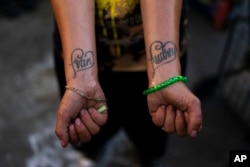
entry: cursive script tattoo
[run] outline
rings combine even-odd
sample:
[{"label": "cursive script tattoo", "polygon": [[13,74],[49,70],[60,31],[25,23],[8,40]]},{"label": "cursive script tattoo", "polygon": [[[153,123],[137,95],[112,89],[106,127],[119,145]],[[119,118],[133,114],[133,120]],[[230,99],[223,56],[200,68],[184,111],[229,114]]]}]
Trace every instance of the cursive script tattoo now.
[{"label": "cursive script tattoo", "polygon": [[71,65],[73,69],[74,74],[73,77],[74,78],[78,77],[77,76],[77,72],[88,69],[94,66],[94,55],[93,51],[83,51],[82,49],[78,48],[77,48],[73,50],[71,56]]},{"label": "cursive script tattoo", "polygon": [[149,61],[151,61],[152,65],[152,75],[154,79],[155,73],[157,68],[164,64],[171,62],[176,59],[177,49],[175,43],[174,43],[170,41],[165,42],[165,43],[161,41],[154,41],[150,46],[150,57]]}]

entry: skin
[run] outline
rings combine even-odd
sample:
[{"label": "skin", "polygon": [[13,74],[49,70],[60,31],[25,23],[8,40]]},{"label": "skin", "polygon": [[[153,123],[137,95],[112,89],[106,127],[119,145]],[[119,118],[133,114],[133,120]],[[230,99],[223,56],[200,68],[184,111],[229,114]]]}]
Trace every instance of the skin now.
[{"label": "skin", "polygon": [[[142,0],[141,3],[143,24],[147,57],[147,69],[149,81],[149,88],[163,82],[167,79],[181,74],[180,57],[179,58],[180,51],[178,46],[179,40],[179,21],[180,19],[182,0],[166,0],[165,3],[161,0],[161,3],[154,3],[150,0]],[[201,130],[202,122],[202,118],[201,105],[199,100],[182,82],[178,82],[164,89],[148,95],[147,99],[148,103],[149,113],[151,114],[153,122],[164,130],[169,133],[176,133],[180,136],[187,136],[196,137],[198,132]],[[157,61],[153,61],[160,55],[164,55],[166,50],[177,51],[163,57]]]},{"label": "skin", "polygon": [[[87,96],[100,99],[106,99],[98,80],[98,72],[94,26],[95,7],[94,0],[51,0],[52,7],[62,40],[63,52],[63,57],[65,65],[66,84],[83,91]],[[182,0],[159,0],[155,1],[149,0],[141,0],[141,5],[146,52],[147,68],[149,87],[156,85],[170,78],[181,74],[178,40],[179,38],[179,24]],[[202,119],[201,105],[199,100],[182,82],[178,82],[170,86],[147,96],[149,112],[155,125],[163,128],[163,130],[169,133],[175,133],[181,136],[188,136],[195,137],[201,129]],[[101,113],[97,112],[98,107],[99,108],[107,103],[83,98],[69,90],[65,92],[58,109],[55,132],[61,143],[62,147],[66,147],[69,144],[76,144],[79,142],[88,142],[92,136],[96,134],[101,130],[101,126],[105,124],[108,118],[108,110]]]}]

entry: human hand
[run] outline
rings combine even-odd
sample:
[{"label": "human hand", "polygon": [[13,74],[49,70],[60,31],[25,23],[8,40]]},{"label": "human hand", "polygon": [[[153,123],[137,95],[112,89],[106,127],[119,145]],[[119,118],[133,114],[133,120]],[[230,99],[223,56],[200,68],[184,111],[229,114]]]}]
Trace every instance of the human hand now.
[{"label": "human hand", "polygon": [[198,132],[202,129],[202,116],[200,100],[181,82],[171,85],[154,93],[149,94],[147,98],[148,105],[149,109],[149,113],[151,114],[152,120],[157,126],[162,127],[163,130],[169,133],[176,133],[180,136],[186,136],[188,135],[192,137],[196,137]]},{"label": "human hand", "polygon": [[[92,100],[85,98],[81,97],[80,95],[73,91],[67,90],[64,95],[60,103],[57,115],[57,118],[55,132],[61,143],[62,147],[66,147],[70,143],[74,145],[80,142],[86,142],[91,140],[91,136],[96,134],[100,131],[100,127],[106,123],[108,117],[107,112],[107,108],[101,113],[97,111],[101,106],[107,106],[105,101],[96,100]],[[89,82],[84,85],[84,88],[76,87],[83,91],[84,89],[84,93],[90,97],[98,99],[105,99],[104,94],[98,82]]]}]

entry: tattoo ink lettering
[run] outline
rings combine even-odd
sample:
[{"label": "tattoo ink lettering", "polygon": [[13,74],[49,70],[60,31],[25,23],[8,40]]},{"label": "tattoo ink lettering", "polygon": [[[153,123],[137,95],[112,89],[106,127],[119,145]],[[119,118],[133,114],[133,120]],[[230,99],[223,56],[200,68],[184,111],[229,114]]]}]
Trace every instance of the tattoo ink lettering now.
[{"label": "tattoo ink lettering", "polygon": [[74,73],[73,78],[76,78],[77,76],[77,72],[88,69],[94,66],[94,53],[91,51],[83,51],[82,49],[78,48],[77,48],[73,50],[71,56],[71,65],[73,69]]},{"label": "tattoo ink lettering", "polygon": [[152,74],[154,78],[156,70],[156,69],[162,65],[168,63],[172,62],[176,57],[177,51],[176,45],[173,42],[169,41],[168,41],[164,43],[160,41],[154,41],[150,46],[150,60],[152,64],[152,70],[153,68]]}]

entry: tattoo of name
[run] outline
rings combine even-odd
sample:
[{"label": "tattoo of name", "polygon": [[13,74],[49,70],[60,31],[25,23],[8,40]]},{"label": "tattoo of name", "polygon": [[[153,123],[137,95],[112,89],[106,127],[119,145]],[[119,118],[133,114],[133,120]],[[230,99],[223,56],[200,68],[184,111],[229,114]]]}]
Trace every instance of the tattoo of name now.
[{"label": "tattoo of name", "polygon": [[70,65],[72,66],[73,70],[74,73],[73,78],[75,78],[77,77],[77,73],[80,71],[88,69],[94,66],[94,55],[93,51],[83,51],[82,49],[78,48],[77,48],[73,50],[71,54],[71,63]]},{"label": "tattoo of name", "polygon": [[165,42],[165,43],[161,41],[154,41],[150,46],[150,57],[149,61],[151,61],[152,65],[152,75],[154,79],[155,73],[157,68],[167,63],[169,63],[176,59],[177,49],[175,43],[174,43],[170,41]]}]

